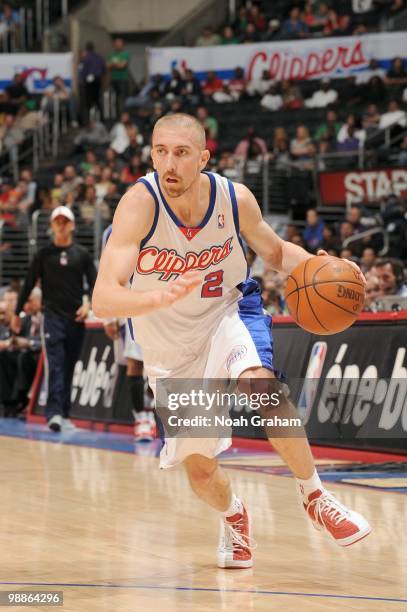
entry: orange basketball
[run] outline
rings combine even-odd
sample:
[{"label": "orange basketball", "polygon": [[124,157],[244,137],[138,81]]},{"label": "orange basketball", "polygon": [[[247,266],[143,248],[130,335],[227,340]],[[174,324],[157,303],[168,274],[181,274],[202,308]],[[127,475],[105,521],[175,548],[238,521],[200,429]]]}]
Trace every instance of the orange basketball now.
[{"label": "orange basketball", "polygon": [[286,303],[291,314],[299,326],[312,333],[323,335],[338,333],[350,327],[357,318],[364,305],[365,294],[363,281],[359,272],[347,261],[331,256],[315,256],[298,265],[288,277],[285,294]]}]

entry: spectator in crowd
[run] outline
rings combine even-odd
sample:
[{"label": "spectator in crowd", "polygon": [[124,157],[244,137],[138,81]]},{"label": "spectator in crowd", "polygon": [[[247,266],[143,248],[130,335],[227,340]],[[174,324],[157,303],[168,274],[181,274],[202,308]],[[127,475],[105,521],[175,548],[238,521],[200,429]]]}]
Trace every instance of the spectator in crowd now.
[{"label": "spectator in crowd", "polygon": [[284,34],[291,38],[302,38],[307,36],[309,31],[305,23],[302,21],[300,11],[298,7],[293,7],[290,12],[289,17],[283,24],[282,29]]},{"label": "spectator in crowd", "polygon": [[299,109],[303,107],[303,97],[300,89],[298,85],[288,80],[283,80],[281,84],[281,88],[283,100],[283,108],[286,110],[295,110]]},{"label": "spectator in crowd", "polygon": [[397,162],[400,166],[407,165],[407,136],[404,136],[404,137],[400,145],[400,150],[398,155]]},{"label": "spectator in crowd", "polygon": [[359,71],[356,76],[356,83],[359,85],[366,84],[370,81],[372,77],[378,77],[383,82],[386,76],[386,71],[382,68],[381,68],[379,63],[377,59],[373,58],[369,62],[368,69]]},{"label": "spectator in crowd", "polygon": [[397,100],[391,100],[388,105],[388,109],[386,113],[382,114],[380,118],[379,127],[381,129],[385,129],[389,127],[395,127],[399,132],[403,128],[405,129],[407,125],[407,116],[405,111],[401,109],[399,104]]},{"label": "spectator in crowd", "polygon": [[252,2],[249,8],[247,15],[248,22],[253,24],[257,31],[261,32],[266,30],[267,26],[267,20],[265,15],[260,9],[260,4],[257,2]]},{"label": "spectator in crowd", "polygon": [[218,142],[215,138],[211,137],[208,127],[205,131],[206,139],[206,147],[209,151],[211,155],[211,157],[215,157],[218,147]]},{"label": "spectator in crowd", "polygon": [[289,143],[287,139],[283,138],[278,138],[275,142],[273,153],[273,158],[275,163],[276,169],[286,169],[292,162]]},{"label": "spectator in crowd", "polygon": [[116,38],[114,41],[114,51],[108,56],[107,63],[107,68],[110,72],[110,80],[111,86],[116,96],[116,114],[118,115],[122,112],[126,98],[128,97],[129,89],[129,70],[130,54],[125,48],[124,42],[122,38]]},{"label": "spectator in crowd", "polygon": [[362,272],[366,274],[374,266],[376,259],[376,254],[374,249],[370,247],[367,247],[363,249],[362,255],[360,259],[360,265]]},{"label": "spectator in crowd", "polygon": [[22,325],[20,314],[33,288],[40,279],[43,293],[44,312],[43,335],[48,365],[48,388],[46,414],[49,428],[55,432],[73,427],[69,420],[71,383],[75,364],[78,358],[84,335],[84,323],[90,308],[90,301],[84,301],[85,292],[84,283],[85,277],[91,293],[96,279],[96,271],[90,255],[86,249],[73,243],[72,235],[75,227],[73,213],[68,207],[57,207],[51,215],[51,227],[53,234],[53,242],[37,252],[28,270],[11,323],[11,328],[14,333],[20,333]]},{"label": "spectator in crowd", "polygon": [[238,13],[236,19],[233,25],[234,31],[240,34],[244,32],[248,23],[247,8],[243,5],[239,8]]},{"label": "spectator in crowd", "polygon": [[369,271],[370,272],[365,273],[366,278],[365,295],[365,301],[363,309],[365,311],[376,311],[375,302],[381,295],[380,284],[379,279],[374,273]]},{"label": "spectator in crowd", "polygon": [[[14,9],[13,5],[8,2],[4,2],[2,5],[2,9],[0,15],[0,31],[4,36],[8,31],[13,30],[18,32],[20,25],[20,16],[18,11]],[[7,49],[10,51],[14,51],[16,49]]]},{"label": "spectator in crowd", "polygon": [[291,140],[290,147],[290,151],[293,158],[297,163],[298,167],[305,169],[310,169],[312,166],[312,159],[315,152],[315,148],[310,137],[308,127],[301,125],[296,128],[296,134],[295,138]]},{"label": "spectator in crowd", "polygon": [[137,95],[135,96],[128,97],[125,104],[126,108],[143,107],[150,106],[152,100],[151,96],[154,95],[158,98],[163,97],[166,83],[162,74],[157,73],[151,76],[149,80],[143,86]]},{"label": "spectator in crowd", "polygon": [[222,89],[214,92],[212,96],[212,100],[217,103],[229,103],[237,101],[238,97],[237,92],[231,92],[230,88],[226,80],[223,83]]},{"label": "spectator in crowd", "polygon": [[320,124],[315,133],[314,137],[316,141],[320,141],[322,139],[332,140],[336,140],[336,138],[341,126],[337,119],[337,115],[336,111],[332,110],[328,110],[326,116],[325,122]]},{"label": "spectator in crowd", "polygon": [[247,159],[248,153],[250,147],[253,141],[258,145],[261,155],[266,155],[268,151],[266,143],[263,139],[256,134],[255,129],[251,127],[248,130],[246,137],[241,140],[237,145],[235,149],[234,154],[237,158]]},{"label": "spectator in crowd", "polygon": [[207,78],[203,84],[202,91],[205,96],[210,97],[217,91],[221,91],[223,87],[223,81],[218,77],[214,71],[209,71],[207,74]]},{"label": "spectator in crowd", "polygon": [[262,109],[270,111],[277,111],[281,109],[283,105],[283,97],[279,94],[276,83],[272,83],[269,88],[266,94],[262,98],[260,102]]},{"label": "spectator in crowd", "polygon": [[199,121],[204,127],[204,128],[209,130],[209,133],[212,138],[216,138],[218,134],[218,122],[216,118],[209,116],[208,109],[203,106],[199,106],[196,111],[196,116]]},{"label": "spectator in crowd", "polygon": [[308,0],[305,4],[304,9],[302,13],[302,19],[304,23],[307,27],[311,34],[313,30],[316,22],[316,17],[315,17],[313,4],[311,0]]},{"label": "spectator in crowd", "polygon": [[90,147],[101,146],[110,142],[110,137],[103,122],[95,120],[90,120],[80,131],[74,139],[74,144],[78,151],[88,146]]},{"label": "spectator in crowd", "polygon": [[184,87],[184,83],[182,77],[180,73],[177,69],[173,68],[171,72],[171,78],[167,82],[165,86],[164,93],[167,100],[172,100],[180,96],[182,92]]},{"label": "spectator in crowd", "polygon": [[86,116],[88,117],[91,110],[98,109],[101,118],[103,117],[103,113],[101,101],[101,93],[102,79],[106,71],[106,67],[105,62],[101,55],[96,52],[93,42],[88,42],[85,47],[85,53],[82,61],[81,78],[84,87]]},{"label": "spectator in crowd", "polygon": [[372,270],[379,280],[379,284],[381,295],[395,295],[403,297],[407,297],[407,286],[404,271],[403,261],[395,258],[384,258],[382,259],[377,259]]},{"label": "spectator in crowd", "polygon": [[353,233],[357,233],[362,232],[365,228],[362,221],[362,211],[360,206],[355,205],[350,207],[350,208],[346,214],[346,221],[350,223],[353,229]]},{"label": "spectator in crowd", "polygon": [[71,165],[64,167],[63,180],[61,187],[61,194],[64,199],[68,193],[75,192],[80,185],[81,185],[83,181],[82,177],[78,176],[75,167]]},{"label": "spectator in crowd", "polygon": [[240,175],[240,171],[237,162],[236,158],[231,151],[223,151],[220,155],[219,164],[218,162],[217,172],[223,176],[227,177],[231,180],[236,181],[241,180]]},{"label": "spectator in crowd", "polygon": [[184,99],[191,105],[196,106],[200,102],[202,95],[202,91],[200,82],[194,73],[191,69],[186,69],[185,72],[182,92],[181,93]]},{"label": "spectator in crowd", "polygon": [[85,190],[85,199],[79,203],[79,208],[81,220],[87,225],[89,225],[93,223],[98,212],[106,225],[107,225],[111,217],[110,208],[104,200],[98,200],[97,193],[95,186],[88,186]]},{"label": "spectator in crowd", "polygon": [[125,111],[120,115],[120,120],[116,123],[115,123],[110,132],[110,146],[117,154],[122,155],[129,145],[129,130],[133,125],[130,116],[129,112]]},{"label": "spectator in crowd", "polygon": [[24,134],[22,130],[15,125],[16,121],[15,117],[11,114],[7,115],[6,116],[3,124],[0,128],[0,151],[5,150],[11,153],[14,159],[17,159],[17,152],[16,147],[21,144],[24,138]]},{"label": "spectator in crowd", "polygon": [[243,68],[239,67],[236,67],[234,73],[233,77],[229,81],[229,90],[233,96],[235,100],[239,100],[245,92],[246,85],[246,81]]},{"label": "spectator in crowd", "polygon": [[24,83],[24,77],[22,73],[16,73],[13,78],[12,83],[5,88],[6,97],[9,103],[13,109],[13,114],[16,114],[18,110],[29,98],[29,93]]},{"label": "spectator in crowd", "polygon": [[100,179],[96,184],[95,189],[96,187],[96,193],[97,201],[100,202],[104,201],[107,196],[111,191],[112,187],[114,184],[112,181],[112,170],[108,167],[102,167]]},{"label": "spectator in crowd", "polygon": [[397,57],[392,60],[391,66],[387,73],[386,78],[386,83],[393,86],[396,85],[407,85],[407,72],[404,63],[403,58]]},{"label": "spectator in crowd", "polygon": [[[24,307],[24,315],[21,330],[18,335],[10,334],[7,340],[7,350],[1,350],[2,341],[0,339],[0,404],[4,405],[4,412],[5,416],[15,415],[22,412],[26,406],[28,401],[27,396],[33,380],[41,347],[40,331],[41,319],[41,290],[36,286],[32,291]],[[5,304],[7,304],[8,296],[12,296],[11,302],[12,310],[8,307],[5,311],[9,326],[17,301],[17,292],[7,291],[5,295]]]},{"label": "spectator in crowd", "polygon": [[323,36],[345,36],[351,34],[351,29],[350,17],[347,15],[341,15],[337,13],[338,12],[331,7],[328,12],[328,19],[323,29]]},{"label": "spectator in crowd", "polygon": [[323,233],[323,238],[321,243],[320,248],[328,252],[330,251],[337,255],[341,246],[340,242],[339,237],[335,235],[333,228],[330,225],[324,224],[323,230],[322,235]]},{"label": "spectator in crowd", "polygon": [[281,30],[281,25],[279,19],[271,19],[268,24],[268,28],[265,31],[262,36],[262,41],[267,42],[272,42],[281,40],[284,36]]},{"label": "spectator in crowd", "polygon": [[[347,117],[345,122],[340,129],[337,135],[337,142],[340,143],[346,142],[345,141],[350,138],[355,138],[359,140],[359,142],[364,142],[366,136],[366,132],[361,126],[361,122],[358,116],[354,113],[350,113]],[[351,134],[349,131],[351,128]]]},{"label": "spectator in crowd", "polygon": [[244,33],[242,34],[240,38],[240,42],[243,44],[248,44],[255,43],[260,41],[260,35],[256,28],[254,24],[249,22],[246,27]]},{"label": "spectator in crowd", "polygon": [[221,38],[218,34],[214,32],[212,26],[206,26],[203,30],[201,35],[197,39],[194,46],[201,47],[212,46],[221,44]]},{"label": "spectator in crowd", "polygon": [[349,75],[345,80],[345,82],[341,90],[341,102],[345,102],[347,107],[354,106],[360,104],[362,101],[363,88],[356,83],[356,77],[353,75]]},{"label": "spectator in crowd", "polygon": [[354,126],[349,126],[345,138],[340,141],[338,140],[336,150],[339,152],[347,153],[357,152],[361,146],[361,142],[356,135],[356,131]]},{"label": "spectator in crowd", "polygon": [[58,104],[66,109],[68,112],[72,127],[78,127],[78,106],[76,97],[70,88],[65,83],[61,76],[55,76],[53,79],[52,84],[45,89],[43,97],[41,101],[41,109],[46,113],[52,116],[54,113],[54,105]]},{"label": "spectator in crowd", "polygon": [[313,31],[319,33],[325,33],[325,28],[327,28],[329,24],[329,18],[330,20],[329,11],[329,5],[325,2],[318,2],[317,9],[315,13],[313,27]]},{"label": "spectator in crowd", "polygon": [[33,109],[33,103],[30,101],[26,101],[19,109],[15,118],[15,127],[20,129],[24,132],[36,130],[45,124],[46,120],[41,111],[37,111]]},{"label": "spectator in crowd", "polygon": [[145,170],[142,164],[140,155],[134,155],[130,160],[129,164],[125,166],[121,174],[121,182],[127,185],[130,185],[137,181],[143,175]]},{"label": "spectator in crowd", "polygon": [[305,106],[308,108],[324,108],[336,102],[338,98],[338,92],[331,86],[331,82],[329,78],[323,78],[321,81],[321,88],[314,92],[312,96],[305,101]]},{"label": "spectator in crowd", "polygon": [[332,32],[332,36],[348,36],[352,34],[353,28],[352,20],[350,15],[344,14],[339,17],[338,23]]},{"label": "spectator in crowd", "polygon": [[381,104],[386,101],[388,95],[388,91],[383,80],[378,76],[372,76],[368,82],[364,85],[361,92],[362,94],[362,99],[363,103],[368,104],[370,103]]},{"label": "spectator in crowd", "polygon": [[320,248],[323,241],[323,237],[324,223],[320,217],[315,209],[308,209],[306,213],[306,226],[303,235],[304,242],[306,247],[310,252],[315,253]]},{"label": "spectator in crowd", "polygon": [[247,93],[251,96],[257,96],[255,95],[263,96],[267,93],[270,87],[275,82],[271,79],[270,70],[263,70],[260,78],[249,81],[246,88]]},{"label": "spectator in crowd", "polygon": [[239,43],[239,39],[236,35],[232,27],[233,26],[227,25],[229,26],[225,26],[223,30],[221,39],[220,44],[224,45],[237,44]]},{"label": "spectator in crowd", "polygon": [[126,160],[130,160],[130,158],[141,153],[143,148],[144,139],[137,126],[133,125],[129,127],[127,132],[128,134],[129,142],[128,146],[123,153],[122,157]]},{"label": "spectator in crowd", "polygon": [[369,104],[366,109],[362,117],[362,126],[365,131],[366,129],[367,134],[371,133],[375,131],[379,128],[380,120],[380,114],[378,108],[376,104]]},{"label": "spectator in crowd", "polygon": [[96,154],[94,150],[87,150],[85,154],[85,159],[80,164],[79,168],[81,173],[85,175],[89,173],[91,174],[92,173],[94,168],[97,164],[97,158]]}]

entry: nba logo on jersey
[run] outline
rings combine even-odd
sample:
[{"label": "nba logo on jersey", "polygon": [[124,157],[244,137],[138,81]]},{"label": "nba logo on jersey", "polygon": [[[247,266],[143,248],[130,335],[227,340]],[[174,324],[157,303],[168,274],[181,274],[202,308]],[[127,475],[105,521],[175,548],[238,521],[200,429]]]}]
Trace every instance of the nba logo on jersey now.
[{"label": "nba logo on jersey", "polygon": [[304,382],[298,403],[298,409],[304,425],[308,422],[318,389],[319,382],[326,356],[327,350],[327,343],[319,341],[313,345],[308,365]]},{"label": "nba logo on jersey", "polygon": [[224,228],[224,214],[219,214],[218,217],[218,228],[220,229]]}]

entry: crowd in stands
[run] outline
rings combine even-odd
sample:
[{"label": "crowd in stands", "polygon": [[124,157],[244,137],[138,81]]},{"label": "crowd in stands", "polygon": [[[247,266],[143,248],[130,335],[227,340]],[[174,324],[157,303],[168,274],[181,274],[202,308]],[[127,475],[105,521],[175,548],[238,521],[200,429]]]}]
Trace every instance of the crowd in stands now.
[{"label": "crowd in stands", "polygon": [[31,386],[41,349],[41,339],[40,335],[42,295],[40,287],[34,288],[24,308],[24,317],[20,335],[13,334],[10,328],[10,323],[17,304],[18,292],[18,283],[13,283],[9,286],[0,288],[0,415],[7,416],[15,416],[23,411],[26,407]]},{"label": "crowd in stands", "polygon": [[[395,58],[387,72],[372,58],[368,70],[342,80],[275,82],[266,70],[260,78],[247,82],[243,68],[237,66],[234,76],[225,83],[212,71],[201,83],[189,67],[182,72],[174,68],[169,80],[157,74],[130,92],[128,67],[129,55],[121,38],[114,40],[114,51],[107,57],[102,57],[91,42],[84,48],[78,67],[79,91],[77,96],[57,74],[50,87],[39,97],[29,93],[20,74],[16,74],[12,84],[0,95],[0,147],[10,151],[23,139],[24,133],[54,114],[56,106],[64,107],[74,129],[70,162],[39,184],[29,169],[21,170],[18,182],[4,176],[0,189],[0,218],[4,223],[0,250],[3,261],[13,257],[13,232],[29,227],[34,211],[49,211],[61,204],[69,206],[75,214],[78,240],[92,240],[95,218],[104,227],[110,223],[120,197],[139,178],[152,169],[150,155],[150,135],[155,122],[164,114],[185,111],[195,114],[204,127],[211,156],[209,168],[233,180],[240,180],[261,173],[265,161],[277,169],[324,170],[329,167],[329,153],[356,153],[367,139],[383,128],[390,127],[392,137],[402,134],[397,145],[396,163],[401,165],[407,162],[407,136],[402,135],[406,128],[407,72],[404,58]],[[374,210],[363,205],[354,205],[342,221],[326,224],[313,209],[307,212],[304,224],[287,226],[285,238],[316,252],[318,248],[364,263],[370,252],[375,279],[380,277],[374,264],[383,246],[382,240],[376,236],[348,243],[347,239],[365,229],[377,226],[391,229],[393,235],[387,255],[407,259],[405,244],[407,227],[405,201],[391,195],[382,199]],[[225,102],[238,106],[245,101],[254,102],[263,123],[270,121],[273,129],[265,133],[257,131],[255,126],[240,131],[232,146],[225,146],[222,137],[225,122],[217,111]],[[299,17],[308,28],[302,32],[326,35],[326,25],[321,29],[321,16],[335,11],[325,2],[306,2],[290,7],[288,20]],[[240,7],[236,23],[225,28],[224,33],[232,42],[238,42],[242,31],[249,27],[268,32],[269,26],[259,3]],[[267,309],[285,309],[282,300],[283,284],[269,270],[263,280]],[[112,123],[103,119],[101,95],[107,73],[115,95],[117,120]],[[402,2],[381,3],[379,8],[387,13],[401,9]],[[306,123],[317,109],[326,117],[312,128]],[[218,44],[217,34],[206,29],[205,37]],[[302,121],[295,120],[299,111],[303,111]],[[374,11],[379,5],[370,3]]]},{"label": "crowd in stands", "polygon": [[317,37],[360,35],[377,30],[381,20],[395,16],[406,6],[404,0],[356,0],[339,2],[315,0],[306,0],[293,2],[264,2],[248,1],[239,8],[236,19],[231,23],[225,25],[221,31],[217,32],[210,26],[205,26],[196,40],[195,45],[201,47],[205,46],[239,44],[262,42],[269,42]]}]

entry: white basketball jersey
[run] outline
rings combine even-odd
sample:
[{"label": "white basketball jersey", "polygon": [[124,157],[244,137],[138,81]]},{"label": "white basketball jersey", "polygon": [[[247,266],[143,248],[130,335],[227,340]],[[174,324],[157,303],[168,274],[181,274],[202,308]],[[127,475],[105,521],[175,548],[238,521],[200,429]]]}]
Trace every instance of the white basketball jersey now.
[{"label": "white basketball jersey", "polygon": [[156,360],[168,366],[168,361],[180,363],[207,344],[211,334],[228,311],[235,311],[242,292],[236,287],[246,280],[248,271],[245,255],[239,232],[239,224],[236,198],[233,185],[229,180],[214,173],[205,172],[210,182],[210,197],[206,214],[198,227],[190,228],[184,226],[167,203],[160,187],[158,173],[150,173],[138,181],[143,183],[154,198],[156,208],[153,224],[148,234],[141,243],[138,258],[131,285],[134,291],[162,290],[168,282],[188,270],[198,270],[202,277],[202,284],[188,296],[170,306],[133,319],[133,325],[137,330],[137,340],[140,344],[146,361]]}]

